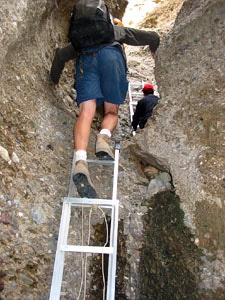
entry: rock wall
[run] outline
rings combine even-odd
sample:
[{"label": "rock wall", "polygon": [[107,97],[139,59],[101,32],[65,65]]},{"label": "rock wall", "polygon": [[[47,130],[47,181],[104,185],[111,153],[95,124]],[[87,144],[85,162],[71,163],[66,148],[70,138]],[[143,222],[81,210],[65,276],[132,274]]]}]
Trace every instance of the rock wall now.
[{"label": "rock wall", "polygon": [[204,248],[208,258],[213,257],[213,261],[206,263],[208,271],[214,279],[209,280],[205,273],[202,278],[207,287],[214,289],[223,286],[224,270],[222,266],[218,271],[217,263],[224,266],[224,254],[225,238],[223,233],[225,224],[225,154],[224,133],[225,123],[224,112],[225,108],[224,97],[225,83],[224,85],[225,65],[224,39],[225,31],[225,1],[208,1],[185,1],[176,19],[174,27],[163,39],[156,58],[155,75],[161,99],[161,103],[157,108],[154,121],[143,134],[140,144],[144,144],[152,155],[164,160],[171,171],[176,191],[181,199],[187,224],[192,228],[199,240],[200,246]]},{"label": "rock wall", "polygon": [[[155,72],[161,96],[163,109],[158,110],[157,122],[161,128],[158,132],[161,137],[158,141],[162,142],[162,138],[168,146],[166,155],[171,157],[170,167],[173,171],[175,185],[179,187],[179,193],[188,207],[194,204],[194,210],[197,201],[207,201],[223,210],[225,197],[224,184],[224,107],[223,94],[225,86],[223,81],[224,71],[224,35],[225,31],[224,14],[224,1],[204,1],[196,3],[195,1],[186,1],[178,15],[175,26],[169,36],[164,39],[158,54]],[[171,153],[176,153],[175,162],[171,156]],[[181,185],[175,183],[183,181]]]}]

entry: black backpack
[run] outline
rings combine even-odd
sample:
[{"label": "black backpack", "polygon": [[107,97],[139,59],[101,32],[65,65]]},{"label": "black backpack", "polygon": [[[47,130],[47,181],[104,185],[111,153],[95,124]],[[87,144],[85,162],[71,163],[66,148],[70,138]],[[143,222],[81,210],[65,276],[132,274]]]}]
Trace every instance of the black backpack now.
[{"label": "black backpack", "polygon": [[111,21],[109,11],[107,5],[101,0],[78,0],[74,7],[70,22],[69,33],[69,38],[75,50],[79,52],[86,48],[100,45],[109,44],[114,41],[114,32],[113,25]]}]

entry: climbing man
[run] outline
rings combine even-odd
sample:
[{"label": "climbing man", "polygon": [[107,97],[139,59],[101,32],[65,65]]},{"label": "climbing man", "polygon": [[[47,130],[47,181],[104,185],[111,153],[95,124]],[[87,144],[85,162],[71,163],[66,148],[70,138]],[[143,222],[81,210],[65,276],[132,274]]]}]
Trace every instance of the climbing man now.
[{"label": "climbing man", "polygon": [[97,135],[95,152],[98,159],[114,160],[114,153],[109,145],[111,136],[117,125],[119,107],[124,101],[128,89],[127,72],[127,67],[123,43],[136,46],[148,45],[153,56],[159,45],[160,38],[157,32],[140,30],[125,27],[113,24],[114,36],[112,41],[104,45],[100,44],[85,48],[85,51],[77,52],[71,44],[57,50],[54,57],[50,73],[51,78],[54,84],[58,86],[59,80],[65,64],[68,61],[76,58],[75,88],[77,93],[77,104],[79,108],[79,115],[74,128],[74,140],[76,160],[75,168],[73,176],[73,181],[77,188],[80,197],[94,198],[98,197],[90,177],[87,161],[87,149],[90,136],[92,122],[96,111],[96,106],[103,105],[104,113],[99,134]]},{"label": "climbing man", "polygon": [[132,120],[132,126],[135,132],[139,126],[140,130],[144,128],[147,121],[152,115],[153,110],[156,105],[157,105],[159,99],[160,98],[155,95],[154,94],[154,87],[152,84],[146,83],[143,88],[142,91],[144,95],[142,99],[138,101]]}]

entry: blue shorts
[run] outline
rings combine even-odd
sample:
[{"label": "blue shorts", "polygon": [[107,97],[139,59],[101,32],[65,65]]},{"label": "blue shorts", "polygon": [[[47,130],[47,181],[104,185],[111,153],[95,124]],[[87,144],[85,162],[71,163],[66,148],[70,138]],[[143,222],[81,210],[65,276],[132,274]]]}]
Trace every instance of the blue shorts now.
[{"label": "blue shorts", "polygon": [[[114,46],[107,46],[100,49],[92,55],[83,55],[78,58],[76,62],[76,78],[77,103],[78,105],[83,102],[92,99],[97,99],[97,106],[102,104],[104,101],[118,105],[123,104],[127,92],[128,86],[127,76],[126,75],[127,71],[125,62],[121,51],[118,47]],[[93,51],[93,49],[89,49],[89,51]]]}]

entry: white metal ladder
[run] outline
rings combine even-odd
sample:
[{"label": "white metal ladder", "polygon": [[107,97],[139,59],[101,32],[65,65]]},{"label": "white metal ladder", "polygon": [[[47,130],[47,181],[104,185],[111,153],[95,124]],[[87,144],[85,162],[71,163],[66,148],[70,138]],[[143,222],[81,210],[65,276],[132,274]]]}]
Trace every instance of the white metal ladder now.
[{"label": "white metal ladder", "polygon": [[[129,82],[128,91],[129,97],[129,101],[130,117],[131,124],[133,120],[133,115],[137,104],[139,100],[143,97],[143,92],[141,91],[144,85],[143,79],[141,82]],[[135,135],[135,131],[133,131],[133,135]]]},{"label": "white metal ladder", "polygon": [[[89,163],[106,164],[104,165],[114,164],[113,175],[113,184],[112,199],[100,199],[78,198],[72,198],[73,194],[74,184],[72,178],[73,171],[75,166],[75,152],[74,155],[68,197],[64,198],[58,239],[53,274],[49,300],[56,300],[60,299],[61,289],[63,277],[65,254],[65,252],[93,253],[108,254],[108,274],[107,279],[106,300],[115,300],[115,290],[116,268],[117,247],[118,225],[119,203],[117,196],[118,171],[120,143],[116,141],[115,146],[115,157],[114,161],[104,160],[88,160]],[[110,235],[109,246],[102,247],[96,246],[70,245],[67,244],[67,240],[69,231],[69,226],[71,214],[71,206],[84,206],[89,207],[96,205],[102,208],[106,208],[111,210],[111,216]]]}]

